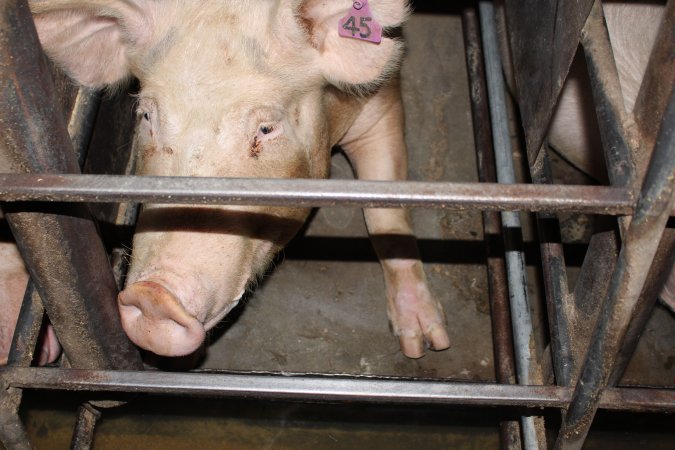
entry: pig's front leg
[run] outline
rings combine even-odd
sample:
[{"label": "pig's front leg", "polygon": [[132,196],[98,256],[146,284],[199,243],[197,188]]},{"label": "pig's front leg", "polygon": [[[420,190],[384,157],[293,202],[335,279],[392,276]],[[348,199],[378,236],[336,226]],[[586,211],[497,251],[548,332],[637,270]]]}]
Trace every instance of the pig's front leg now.
[{"label": "pig's front leg", "polygon": [[[399,338],[402,351],[407,357],[418,358],[424,355],[425,345],[435,350],[447,349],[450,345],[443,308],[430,292],[420,258],[416,240],[413,234],[410,218],[407,211],[402,209],[363,209],[371,241],[383,267],[387,300],[387,310],[393,331]],[[348,156],[359,178],[367,180],[405,180],[407,176],[407,153],[403,133],[403,113],[398,82],[385,87],[365,104],[362,111],[340,144]]]}]

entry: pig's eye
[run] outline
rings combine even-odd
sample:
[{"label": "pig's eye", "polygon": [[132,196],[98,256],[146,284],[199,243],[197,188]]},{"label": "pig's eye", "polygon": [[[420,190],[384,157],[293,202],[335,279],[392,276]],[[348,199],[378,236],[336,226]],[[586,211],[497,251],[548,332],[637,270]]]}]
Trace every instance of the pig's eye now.
[{"label": "pig's eye", "polygon": [[147,97],[141,97],[136,111],[137,117],[141,120],[142,128],[149,131],[151,135],[158,130],[158,125],[157,120],[159,116],[157,112],[157,104],[154,99]]},{"label": "pig's eye", "polygon": [[258,130],[256,136],[256,141],[261,142],[268,140],[273,139],[283,133],[283,127],[281,122],[273,122],[269,123],[263,123],[258,126]]}]

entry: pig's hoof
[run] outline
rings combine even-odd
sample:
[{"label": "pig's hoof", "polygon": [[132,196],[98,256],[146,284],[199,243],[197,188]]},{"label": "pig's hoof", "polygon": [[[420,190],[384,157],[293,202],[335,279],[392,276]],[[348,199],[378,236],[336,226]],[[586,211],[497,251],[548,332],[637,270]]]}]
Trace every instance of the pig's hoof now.
[{"label": "pig's hoof", "polygon": [[425,332],[419,331],[412,332],[401,330],[397,333],[399,338],[400,347],[405,356],[415,359],[420,358],[425,355],[425,348],[429,348],[438,351],[449,348],[450,344],[449,337],[443,323],[437,323],[429,326]]},{"label": "pig's hoof", "polygon": [[173,294],[159,284],[151,281],[142,281],[134,283],[119,294],[118,302],[123,328],[131,340],[140,347],[159,355],[168,356],[182,356],[194,352],[205,339],[205,330],[203,324],[193,316],[187,312]]},{"label": "pig's hoof", "polygon": [[402,352],[409,358],[419,358],[425,355],[425,347],[438,351],[449,348],[450,342],[446,327],[445,315],[439,302],[433,299],[426,286],[416,289],[415,295],[409,294],[399,294],[394,301],[390,302],[388,311],[394,334],[399,337],[399,341]]}]

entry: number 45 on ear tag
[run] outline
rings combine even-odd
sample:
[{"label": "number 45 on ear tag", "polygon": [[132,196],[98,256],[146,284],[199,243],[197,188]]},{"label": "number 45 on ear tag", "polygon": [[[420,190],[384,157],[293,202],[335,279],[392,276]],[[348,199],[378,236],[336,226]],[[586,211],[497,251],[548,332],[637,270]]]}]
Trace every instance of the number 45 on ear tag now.
[{"label": "number 45 on ear tag", "polygon": [[339,27],[338,31],[340,36],[345,37],[359,39],[379,44],[381,42],[382,28],[380,24],[375,21],[369,7],[367,0],[354,1],[351,9],[348,14],[339,21]]}]

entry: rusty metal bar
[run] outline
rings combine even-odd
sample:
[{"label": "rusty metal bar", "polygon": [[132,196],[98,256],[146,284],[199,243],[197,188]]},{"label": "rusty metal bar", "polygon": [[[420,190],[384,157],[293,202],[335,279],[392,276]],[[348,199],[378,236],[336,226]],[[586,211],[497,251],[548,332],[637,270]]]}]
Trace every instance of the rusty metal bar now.
[{"label": "rusty metal bar", "polygon": [[29,366],[33,360],[35,348],[40,332],[44,316],[44,307],[37,291],[33,283],[29,280],[17,321],[17,323],[8,356],[8,365]]},{"label": "rusty metal bar", "polygon": [[612,276],[609,293],[603,305],[599,323],[596,327],[574,395],[556,443],[557,448],[581,448],[597,408],[600,395],[606,387],[649,270],[675,199],[675,95],[671,94],[655,148],[642,188],[636,212],[625,235],[616,268]]},{"label": "rusty metal bar", "polygon": [[[498,212],[483,212],[483,226],[486,249],[486,264],[491,315],[494,359],[497,383],[506,384],[516,384],[515,365],[513,351],[513,339],[511,333],[511,319],[510,315],[503,240],[501,234],[502,224]],[[489,110],[478,19],[474,9],[463,9],[462,20],[474,134],[479,182],[495,182],[496,178]],[[507,450],[520,450],[522,445],[519,422],[515,420],[505,420],[500,422],[500,432],[501,448]]]},{"label": "rusty metal bar", "polygon": [[95,427],[101,416],[101,412],[99,411],[89,403],[83,403],[78,409],[77,418],[70,447],[71,450],[89,450],[93,445]]},{"label": "rusty metal bar", "polygon": [[32,449],[27,433],[19,417],[19,409],[22,397],[20,388],[7,387],[2,383],[0,383],[1,392],[0,393],[0,440],[5,448],[15,450],[27,450]]},{"label": "rusty metal bar", "polygon": [[651,155],[659,129],[659,125],[666,109],[668,99],[675,84],[675,36],[675,2],[667,1],[665,7],[662,21],[659,28],[645,73],[633,110],[634,119],[639,129],[642,141],[641,152],[635,155],[635,162],[638,173],[637,179],[642,179]]},{"label": "rusty metal bar", "polygon": [[596,324],[603,300],[608,292],[611,275],[614,270],[619,250],[619,239],[615,224],[612,224],[612,229],[597,232],[592,236],[587,249],[582,266],[578,274],[573,293],[573,305],[570,305],[570,314],[574,314],[573,335],[577,345],[572,347],[574,364],[571,381],[573,386],[577,381],[594,328],[588,324]]},{"label": "rusty metal bar", "polygon": [[[3,206],[20,250],[65,352],[73,365],[86,368],[142,368],[139,355],[122,330],[115,302],[116,288],[105,251],[87,209],[81,205],[70,205],[54,214],[53,206],[18,204]],[[0,131],[0,156],[14,172],[53,172],[78,173],[79,169],[60,109],[56,104],[53,85],[38,39],[26,1],[13,0],[2,3],[0,18],[0,121],[3,125]],[[83,338],[89,345],[82,345]]]},{"label": "rusty metal bar", "polygon": [[[572,328],[573,318],[568,303],[570,302],[566,268],[558,218],[554,215],[549,213],[537,213],[537,228],[539,237],[543,280],[550,333],[551,351],[554,372],[557,384],[564,386],[570,386],[572,382],[572,375],[574,364],[572,348],[574,347]],[[530,161],[529,166],[532,179],[536,184],[552,184],[553,180],[546,145],[540,150],[537,163]]]},{"label": "rusty metal bar", "polygon": [[535,161],[544,141],[555,107],[578,45],[579,34],[594,0],[559,1],[525,0],[505,0],[505,9],[510,41],[517,92],[529,161]]},{"label": "rusty metal bar", "polygon": [[[29,281],[19,315],[8,357],[8,365],[28,367],[33,359],[35,347],[37,342],[44,316],[44,307],[31,281]],[[22,389],[0,386],[0,435],[0,439],[6,449],[32,449],[28,436],[18,415],[22,397]]]},{"label": "rusty metal bar", "polygon": [[[657,137],[659,123],[665,112],[667,102],[675,81],[675,31],[675,1],[669,1],[665,8],[659,29],[633,112],[640,132],[641,144],[633,154],[637,173],[636,180],[642,180]],[[675,258],[675,228],[666,228],[648,274],[644,289],[641,293],[612,374],[609,381],[610,385],[618,383],[631,358],[655,304],[659,293],[672,266]]]},{"label": "rusty metal bar", "polygon": [[596,0],[593,5],[581,35],[581,42],[583,46],[591,84],[598,123],[606,161],[609,178],[612,185],[622,187],[631,186],[636,174],[635,167],[631,156],[639,146],[639,140],[635,123],[626,112],[617,69],[614,59],[608,31],[604,19],[601,2]]},{"label": "rusty metal bar", "polygon": [[634,196],[628,189],[599,186],[507,184],[487,183],[403,182],[348,180],[197,178],[106,175],[42,174],[0,174],[0,201],[9,202],[26,201],[67,202],[146,202],[177,204],[298,205],[299,206],[411,207],[459,209],[479,209],[487,211],[550,211],[579,212],[612,215],[628,215],[634,212]]},{"label": "rusty metal bar", "polygon": [[[425,380],[408,380],[383,378],[251,373],[218,373],[99,370],[7,367],[0,369],[0,379],[8,386],[29,389],[139,393],[202,396],[218,398],[229,397],[248,397],[278,399],[363,402],[388,404],[433,404],[487,406],[519,406],[531,408],[562,408],[569,402],[573,392],[572,388],[553,386],[503,385],[491,383],[472,383]],[[614,411],[675,412],[675,390],[642,388],[610,388],[600,396],[599,408]]]},{"label": "rusty metal bar", "polygon": [[633,355],[641,336],[657,302],[660,293],[675,261],[675,229],[666,227],[648,273],[643,289],[634,308],[633,314],[611,375],[609,379],[609,386],[618,384]]},{"label": "rusty metal bar", "polygon": [[96,120],[96,116],[101,100],[101,92],[92,88],[80,87],[76,95],[68,126],[68,133],[70,137],[76,154],[79,167],[83,167],[84,163]]}]

